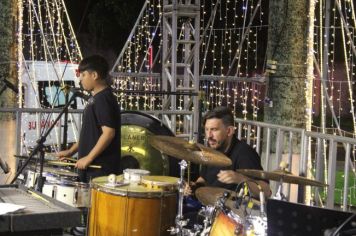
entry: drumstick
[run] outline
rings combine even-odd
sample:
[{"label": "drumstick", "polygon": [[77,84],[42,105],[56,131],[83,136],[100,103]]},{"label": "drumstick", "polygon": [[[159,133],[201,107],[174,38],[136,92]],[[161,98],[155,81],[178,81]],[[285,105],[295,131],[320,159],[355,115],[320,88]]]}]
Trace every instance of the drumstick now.
[{"label": "drumstick", "polygon": [[[47,163],[54,165],[70,166],[74,166],[77,164],[75,163],[64,162],[56,161],[48,161]],[[87,167],[91,168],[95,168],[99,169],[102,167],[98,165],[90,165]]]}]

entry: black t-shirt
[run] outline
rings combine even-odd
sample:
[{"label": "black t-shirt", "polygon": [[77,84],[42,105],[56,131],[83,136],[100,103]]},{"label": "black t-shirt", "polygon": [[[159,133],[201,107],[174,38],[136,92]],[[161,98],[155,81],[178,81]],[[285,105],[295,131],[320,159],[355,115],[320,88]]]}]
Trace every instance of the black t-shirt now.
[{"label": "black t-shirt", "polygon": [[106,126],[115,129],[115,136],[109,145],[102,153],[97,156],[91,164],[102,166],[101,171],[104,176],[112,173],[119,174],[120,166],[120,137],[121,133],[120,120],[120,108],[110,88],[109,87],[92,96],[84,110],[82,126],[80,134],[78,153],[78,157],[81,158],[89,154],[97,142],[102,133],[101,126]]},{"label": "black t-shirt", "polygon": [[254,149],[246,143],[239,140],[234,136],[231,144],[225,155],[231,159],[233,165],[226,167],[206,166],[202,166],[201,172],[200,176],[206,181],[206,186],[220,187],[232,190],[236,189],[237,184],[226,184],[221,182],[217,180],[217,175],[220,170],[225,170],[248,169],[255,169],[262,170],[261,162],[260,157]]}]

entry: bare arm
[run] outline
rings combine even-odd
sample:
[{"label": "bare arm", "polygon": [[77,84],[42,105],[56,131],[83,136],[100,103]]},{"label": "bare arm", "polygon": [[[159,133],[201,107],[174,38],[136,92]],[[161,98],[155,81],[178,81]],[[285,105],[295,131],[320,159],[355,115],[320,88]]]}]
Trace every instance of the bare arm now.
[{"label": "bare arm", "polygon": [[77,161],[76,166],[79,169],[84,169],[99,155],[106,149],[111,142],[115,136],[115,129],[106,126],[102,126],[101,129],[102,129],[102,133],[99,138],[96,144],[86,157],[84,157]]},{"label": "bare arm", "polygon": [[69,149],[61,151],[55,154],[58,158],[62,160],[63,159],[67,157],[70,157],[75,154],[78,150],[79,143],[77,142],[78,143],[74,143]]},{"label": "bare arm", "polygon": [[199,178],[194,182],[190,182],[189,184],[186,183],[184,187],[184,192],[183,192],[185,196],[186,196],[194,194],[193,191],[194,190],[197,188],[197,185],[203,185],[205,184],[205,180],[201,177],[197,177]]}]

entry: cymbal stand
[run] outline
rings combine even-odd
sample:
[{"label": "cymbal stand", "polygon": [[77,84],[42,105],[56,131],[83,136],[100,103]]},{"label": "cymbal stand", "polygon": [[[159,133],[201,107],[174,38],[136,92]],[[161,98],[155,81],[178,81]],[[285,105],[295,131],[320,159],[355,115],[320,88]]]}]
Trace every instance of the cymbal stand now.
[{"label": "cymbal stand", "polygon": [[184,183],[184,176],[185,170],[187,167],[187,162],[184,160],[183,160],[179,162],[180,168],[180,174],[179,185],[178,206],[178,212],[175,220],[176,226],[169,229],[171,235],[184,235],[183,232],[184,232],[183,227],[187,225],[187,220],[183,220],[183,211]]},{"label": "cymbal stand", "polygon": [[283,193],[283,178],[281,178],[278,184],[278,188],[275,196],[274,199],[280,200],[287,201],[287,199],[285,195]]}]

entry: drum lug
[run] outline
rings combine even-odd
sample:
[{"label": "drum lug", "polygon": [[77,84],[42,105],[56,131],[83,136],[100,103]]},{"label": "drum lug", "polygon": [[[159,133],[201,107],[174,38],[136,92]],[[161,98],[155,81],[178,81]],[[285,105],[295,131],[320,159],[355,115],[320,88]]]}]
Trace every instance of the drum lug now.
[{"label": "drum lug", "polygon": [[57,195],[57,187],[58,186],[54,185],[52,191],[52,198],[56,199]]},{"label": "drum lug", "polygon": [[75,189],[73,201],[73,204],[76,205],[78,200],[78,187],[75,188]]}]

